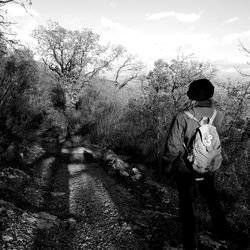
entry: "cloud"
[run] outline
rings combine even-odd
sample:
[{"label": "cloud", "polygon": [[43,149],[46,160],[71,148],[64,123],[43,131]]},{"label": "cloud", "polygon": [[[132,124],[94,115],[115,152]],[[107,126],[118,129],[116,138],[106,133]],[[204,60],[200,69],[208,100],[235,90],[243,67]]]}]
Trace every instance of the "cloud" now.
[{"label": "cloud", "polygon": [[224,37],[224,41],[215,37],[212,33],[206,32],[195,32],[191,30],[184,32],[162,33],[157,35],[145,32],[141,32],[105,17],[101,17],[101,21],[102,27],[98,33],[100,34],[102,39],[106,42],[108,41],[116,44],[120,44],[126,47],[128,51],[139,56],[148,66],[152,67],[155,60],[162,58],[168,60],[175,58],[181,49],[185,55],[192,54],[199,60],[204,61],[208,61],[215,65],[219,65],[219,60],[226,58],[227,59],[226,64],[231,66],[240,63],[244,63],[246,59],[235,44],[225,44],[225,41],[236,41],[240,35],[241,36],[245,37],[249,35],[250,40],[250,31],[248,32],[230,34],[226,37]]},{"label": "cloud", "polygon": [[145,41],[143,45],[143,43],[142,39],[144,37],[142,33],[137,30],[131,28],[120,23],[116,22],[115,22],[105,17],[101,17],[101,29],[98,30],[98,34],[100,34],[101,38],[101,42],[105,44],[108,42],[114,44],[119,44],[126,47],[130,53],[137,55],[141,54],[141,47],[145,47]]},{"label": "cloud", "polygon": [[125,26],[120,23],[115,22],[105,17],[101,17],[101,23],[104,28],[100,30],[100,34],[102,39],[113,43],[120,44],[124,45],[130,52],[139,55],[143,59],[147,61],[152,61],[153,57],[155,60],[159,58],[170,57],[174,57],[180,47],[188,54],[193,53],[204,58],[209,58],[211,51],[216,44],[218,44],[218,41],[212,37],[211,33],[202,32],[204,33],[189,32],[185,33],[177,32],[169,34],[165,33],[158,35],[153,36],[147,33],[143,33]]},{"label": "cloud", "polygon": [[211,58],[211,53],[213,49],[219,42],[209,33],[200,33],[193,32],[184,34],[184,33],[165,34],[161,37],[155,37],[153,41],[161,41],[154,45],[154,53],[159,57],[173,57],[178,52],[180,48],[186,54],[193,54],[198,57],[205,60]]},{"label": "cloud", "polygon": [[132,35],[133,34],[137,33],[138,32],[121,24],[116,22],[114,22],[111,20],[105,17],[101,17],[101,24],[104,28],[112,30],[116,32],[128,34]]},{"label": "cloud", "polygon": [[102,26],[106,28],[115,30],[121,32],[123,32],[127,30],[122,24],[114,22],[111,20],[105,17],[101,17],[101,22]]},{"label": "cloud", "polygon": [[159,35],[153,35],[153,37],[151,33],[143,33],[136,30],[131,29],[119,23],[114,22],[106,18],[101,18],[102,26],[107,28],[99,31],[101,38],[112,43],[121,44],[127,48],[131,53],[136,54],[149,65],[153,65],[154,61],[160,58],[170,59],[175,57],[181,47],[181,49],[185,54],[189,54],[194,53],[195,55],[205,59],[210,58],[211,52],[216,44],[219,42],[209,33],[203,32],[204,33],[189,32],[185,33],[179,32],[169,33],[163,33]]},{"label": "cloud", "polygon": [[222,25],[225,25],[236,21],[240,18],[238,17],[233,17],[229,19],[222,23]]},{"label": "cloud", "polygon": [[200,19],[201,15],[201,13],[197,14],[197,13],[184,14],[186,13],[169,12],[158,12],[160,13],[156,13],[148,15],[147,14],[147,19],[150,20],[156,20],[171,17],[177,18],[176,19],[181,22],[185,22],[189,23],[194,22]]},{"label": "cloud", "polygon": [[232,33],[227,35],[223,37],[222,41],[226,44],[235,43],[239,43],[241,41],[244,43],[249,43],[250,41],[250,30],[248,30],[243,32],[237,33]]}]

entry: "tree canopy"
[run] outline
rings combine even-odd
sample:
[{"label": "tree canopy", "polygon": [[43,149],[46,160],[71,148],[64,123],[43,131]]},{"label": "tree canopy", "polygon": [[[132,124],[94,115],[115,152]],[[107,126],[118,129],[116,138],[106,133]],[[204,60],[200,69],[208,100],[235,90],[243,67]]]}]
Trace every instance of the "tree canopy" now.
[{"label": "tree canopy", "polygon": [[[70,94],[70,99],[74,104],[79,98],[79,94],[84,86],[93,78],[97,76],[101,73],[107,71],[115,70],[114,76],[114,80],[117,87],[120,88],[124,87],[128,82],[138,77],[139,71],[144,67],[134,56],[130,55],[124,47],[119,45],[102,45],[100,42],[100,36],[89,29],[84,28],[80,30],[68,30],[62,27],[57,22],[49,21],[46,26],[39,25],[33,32],[33,37],[37,39],[38,43],[38,51],[45,65],[49,71],[58,81],[62,83],[64,89],[69,96]],[[127,72],[126,77],[121,77],[125,70]]]},{"label": "tree canopy", "polygon": [[173,112],[175,113],[181,106],[185,98],[188,85],[194,80],[201,78],[206,78],[210,79],[215,75],[215,70],[210,64],[200,62],[194,59],[191,55],[185,56],[181,54],[176,57],[176,58],[171,60],[170,62],[160,59],[155,62],[154,67],[149,73],[147,78],[150,87],[156,94],[164,96],[170,98],[170,102],[173,106]]}]

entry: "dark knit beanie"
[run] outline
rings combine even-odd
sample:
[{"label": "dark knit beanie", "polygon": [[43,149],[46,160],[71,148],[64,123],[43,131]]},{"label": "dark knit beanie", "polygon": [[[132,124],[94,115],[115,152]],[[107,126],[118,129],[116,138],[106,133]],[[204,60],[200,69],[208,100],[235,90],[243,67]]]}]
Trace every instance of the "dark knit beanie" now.
[{"label": "dark knit beanie", "polygon": [[210,99],[213,96],[214,92],[214,87],[210,81],[206,79],[200,79],[194,81],[189,85],[189,89],[187,93],[188,98],[195,101],[202,101]]}]

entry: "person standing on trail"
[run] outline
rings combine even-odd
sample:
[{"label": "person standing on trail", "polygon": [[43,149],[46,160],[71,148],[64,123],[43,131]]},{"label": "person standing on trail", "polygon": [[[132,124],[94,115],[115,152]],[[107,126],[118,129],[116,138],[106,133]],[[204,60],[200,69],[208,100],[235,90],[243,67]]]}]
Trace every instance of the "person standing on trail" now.
[{"label": "person standing on trail", "polygon": [[194,136],[199,126],[199,121],[204,117],[212,120],[213,125],[219,132],[220,130],[223,118],[223,114],[219,111],[216,112],[211,98],[214,93],[214,87],[210,81],[206,79],[200,79],[192,82],[189,86],[187,95],[194,105],[188,110],[178,113],[172,121],[163,156],[163,161],[166,168],[171,168],[174,178],[176,182],[179,196],[179,212],[182,225],[183,241],[184,249],[187,250],[197,249],[197,236],[195,218],[193,208],[193,191],[195,185],[197,184],[208,205],[212,221],[214,235],[221,238],[227,233],[227,222],[223,213],[221,205],[218,199],[217,193],[214,186],[214,172],[205,170],[201,173],[197,174],[188,158],[188,148],[191,144]]}]

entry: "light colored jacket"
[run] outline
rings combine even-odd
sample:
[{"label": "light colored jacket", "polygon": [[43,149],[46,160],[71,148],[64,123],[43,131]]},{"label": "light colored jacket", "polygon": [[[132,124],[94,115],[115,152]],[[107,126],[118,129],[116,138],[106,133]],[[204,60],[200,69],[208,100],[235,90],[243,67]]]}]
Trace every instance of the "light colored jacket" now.
[{"label": "light colored jacket", "polygon": [[[163,160],[169,164],[179,165],[181,164],[185,165],[186,160],[185,157],[186,150],[184,144],[188,149],[190,142],[199,126],[198,122],[192,119],[186,115],[184,111],[177,114],[172,123],[167,140],[163,156]],[[194,115],[196,119],[201,120],[203,116],[211,117],[215,108],[213,105],[211,99],[206,101],[200,102],[193,108],[186,111]],[[216,109],[217,110],[217,114],[214,120],[213,124],[217,129],[220,134],[220,131],[223,119],[223,115],[220,111]],[[182,166],[179,170],[184,170]]]}]

